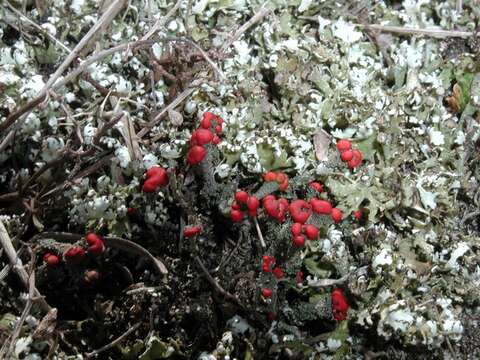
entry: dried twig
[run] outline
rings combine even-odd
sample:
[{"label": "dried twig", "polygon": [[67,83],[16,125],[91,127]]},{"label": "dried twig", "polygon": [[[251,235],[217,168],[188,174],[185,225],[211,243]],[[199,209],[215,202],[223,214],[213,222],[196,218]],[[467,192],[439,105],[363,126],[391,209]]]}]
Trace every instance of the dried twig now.
[{"label": "dried twig", "polygon": [[456,3],[456,11],[460,14],[462,12],[463,4],[463,0],[457,0]]},{"label": "dried twig", "polygon": [[226,77],[222,71],[213,61],[203,49],[197,44],[193,41],[188,39],[179,38],[178,40],[181,41],[186,42],[192,46],[199,51],[202,56],[208,63],[219,76],[222,80],[226,81]]},{"label": "dried twig", "polygon": [[96,356],[101,353],[113,347],[122,341],[132,333],[138,329],[140,327],[141,323],[139,322],[131,327],[123,334],[108,344],[104,346],[99,349],[95,350],[92,352],[86,354],[86,358],[91,358]]},{"label": "dried twig", "polygon": [[357,24],[358,27],[370,30],[376,30],[384,32],[388,32],[400,34],[413,35],[421,35],[439,38],[456,37],[465,38],[471,37],[475,34],[473,32],[457,31],[453,31],[438,29],[422,29],[407,27],[397,26],[393,26],[374,24]]},{"label": "dried twig", "polygon": [[221,48],[221,51],[224,52],[236,41],[240,38],[243,33],[244,33],[251,27],[256,23],[263,19],[270,11],[266,6],[269,2],[267,0],[260,8],[252,17],[251,19],[246,22],[241,26],[231,35],[229,40],[224,43]]},{"label": "dried twig", "polygon": [[[23,266],[21,259],[19,259],[6,229],[1,219],[0,220],[0,244],[4,250],[14,271],[17,273],[26,290],[30,288],[29,276]],[[34,286],[33,293],[35,299],[42,310],[46,312],[50,311],[52,309],[40,294],[40,292]]]},{"label": "dried twig", "polygon": [[260,227],[258,222],[257,217],[254,217],[254,221],[256,229],[260,242],[261,245],[263,249],[266,249],[266,244],[263,237]]},{"label": "dried twig", "polygon": [[184,0],[178,0],[175,4],[165,16],[157,20],[150,31],[146,34],[143,36],[141,40],[144,41],[148,40],[162,28],[170,17],[172,17],[179,8],[183,1]]},{"label": "dried twig", "polygon": [[33,21],[23,14],[13,6],[7,1],[5,1],[6,6],[22,20],[29,24],[30,25],[38,31],[47,37],[68,53],[71,53],[71,49],[66,46],[55,37],[39,25]]},{"label": "dried twig", "polygon": [[[154,266],[158,273],[162,275],[168,274],[168,270],[161,260],[153,256],[150,252],[140,245],[132,241],[117,237],[103,237],[103,240],[106,246],[123,250],[131,254],[139,255],[147,258],[151,260]],[[73,242],[78,241],[82,236],[78,234],[63,232],[44,232],[35,236],[35,238],[50,238],[60,240],[65,240]]]},{"label": "dried twig", "polygon": [[[127,0],[115,0],[96,23],[80,41],[70,53],[67,57],[52,75],[40,92],[38,96],[25,105],[26,111],[18,112],[18,111],[7,117],[6,121],[0,125],[0,132],[9,128],[17,119],[21,119],[16,124],[16,130],[24,122],[29,112],[47,98],[49,89],[57,89],[66,84],[65,79],[59,82],[57,86],[53,86],[63,73],[78,56],[82,50],[100,30],[105,28],[107,26],[126,4]],[[6,146],[5,139],[0,148],[1,152]],[[12,129],[7,137],[11,141],[11,134],[15,129]]]},{"label": "dried twig", "polygon": [[176,107],[188,97],[192,94],[195,89],[199,84],[194,82],[191,86],[186,89],[181,93],[169,104],[161,111],[149,122],[145,126],[136,136],[141,139],[144,136],[150,131],[150,129],[156,125],[164,115],[168,113],[168,111],[173,109]]},{"label": "dried twig", "polygon": [[227,291],[211,276],[207,269],[198,255],[195,255],[194,259],[203,272],[209,283],[214,287],[217,292],[221,294],[225,298],[234,302],[238,305],[243,308],[243,306],[240,302],[238,298]]},{"label": "dried twig", "polygon": [[0,353],[0,359],[4,354],[7,359],[11,353],[13,353],[17,338],[19,337],[21,329],[27,317],[31,310],[33,304],[35,288],[35,274],[34,269],[35,259],[35,255],[32,253],[28,274],[28,295],[24,309],[19,319],[16,323],[9,340],[5,345],[9,342],[8,351],[4,353],[4,347]]}]

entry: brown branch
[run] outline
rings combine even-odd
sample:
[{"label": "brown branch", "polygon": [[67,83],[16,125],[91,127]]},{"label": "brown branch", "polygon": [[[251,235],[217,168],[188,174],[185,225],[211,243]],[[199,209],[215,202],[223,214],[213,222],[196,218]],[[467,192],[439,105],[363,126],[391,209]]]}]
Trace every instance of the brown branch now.
[{"label": "brown branch", "polygon": [[[57,91],[69,83],[88,69],[89,66],[98,61],[115,53],[127,49],[134,48],[143,48],[151,46],[155,42],[151,41],[134,41],[118,45],[109,49],[104,50],[94,54],[81,63],[79,67],[73,70],[62,79],[54,84],[51,88],[53,91]],[[0,133],[8,128],[12,125],[22,116],[43,102],[47,98],[47,94],[41,94],[34,98],[17,110],[10,114],[4,122],[0,124]],[[8,142],[4,140],[4,141],[0,147],[0,152],[4,150],[4,149],[12,139],[11,135]]]},{"label": "brown branch", "polygon": [[137,330],[140,327],[141,323],[139,322],[131,327],[124,333],[117,338],[113,340],[113,341],[97,350],[95,350],[92,352],[86,354],[86,358],[89,358],[94,357],[103,352],[115,346],[127,337],[133,332]]},{"label": "brown branch", "polygon": [[212,277],[207,269],[198,255],[195,255],[194,258],[200,268],[204,274],[208,281],[214,288],[218,293],[219,293],[225,298],[235,303],[239,306],[243,308],[243,305],[237,297],[227,291]]},{"label": "brown branch", "polygon": [[[27,291],[30,287],[29,276],[23,266],[22,262],[17,254],[2,220],[0,218],[0,244],[4,250],[14,271],[17,273],[24,286]],[[39,291],[34,286],[34,290],[35,301],[37,301],[41,309],[46,312],[50,311],[52,309],[49,305],[44,299],[41,295]]]},{"label": "brown branch", "polygon": [[264,18],[270,11],[267,7],[266,9],[267,2],[265,2],[257,12],[245,23],[241,26],[231,35],[230,39],[223,44],[220,51],[224,52],[236,41],[240,38],[242,34],[246,32],[252,26]]},{"label": "brown branch", "polygon": [[[103,237],[104,242],[106,246],[126,251],[127,253],[139,255],[147,258],[151,260],[155,268],[159,274],[164,275],[168,274],[168,270],[161,260],[153,256],[150,252],[140,245],[132,241],[117,237],[110,237]],[[50,238],[58,240],[67,240],[73,242],[80,240],[82,236],[78,234],[63,232],[44,232],[35,236],[34,238]]]}]

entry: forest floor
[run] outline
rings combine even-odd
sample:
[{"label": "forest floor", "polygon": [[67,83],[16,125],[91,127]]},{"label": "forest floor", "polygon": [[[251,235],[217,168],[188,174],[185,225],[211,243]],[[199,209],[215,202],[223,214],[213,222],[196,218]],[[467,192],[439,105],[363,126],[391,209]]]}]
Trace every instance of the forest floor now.
[{"label": "forest floor", "polygon": [[10,0],[0,3],[0,359],[303,359],[416,359],[480,359],[480,61],[480,5],[478,1],[451,1],[215,0],[105,0],[31,1]]}]

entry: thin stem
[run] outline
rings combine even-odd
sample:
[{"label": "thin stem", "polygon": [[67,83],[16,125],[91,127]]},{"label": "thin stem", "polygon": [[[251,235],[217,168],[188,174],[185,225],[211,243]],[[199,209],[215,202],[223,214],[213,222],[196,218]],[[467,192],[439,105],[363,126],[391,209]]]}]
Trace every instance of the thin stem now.
[{"label": "thin stem", "polygon": [[266,249],[266,244],[263,237],[260,227],[258,222],[257,217],[254,217],[254,221],[257,232],[260,242],[261,245],[263,249]]}]

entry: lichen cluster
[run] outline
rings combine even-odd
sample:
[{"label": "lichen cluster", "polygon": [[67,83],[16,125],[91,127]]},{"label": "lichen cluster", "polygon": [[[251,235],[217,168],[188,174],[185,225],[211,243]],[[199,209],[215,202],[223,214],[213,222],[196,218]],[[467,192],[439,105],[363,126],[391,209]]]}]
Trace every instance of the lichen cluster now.
[{"label": "lichen cluster", "polygon": [[[256,230],[232,224],[228,215],[234,190],[241,184],[253,191],[266,171],[284,171],[292,179],[287,198],[297,198],[295,191],[318,178],[345,217],[341,224],[325,223],[319,237],[285,261],[286,287],[275,298],[277,315],[261,333],[279,355],[284,348],[311,358],[354,358],[367,350],[378,351],[385,345],[385,355],[424,349],[434,358],[447,351],[465,352],[463,335],[470,332],[467,316],[478,316],[480,278],[478,217],[480,176],[479,145],[480,49],[474,39],[480,15],[476,1],[463,1],[463,11],[456,11],[456,1],[355,2],[274,0],[263,5],[271,11],[223,50],[234,32],[260,10],[264,2],[235,0],[207,1],[183,1],[177,13],[165,23],[151,49],[118,52],[91,65],[83,75],[56,91],[18,123],[14,142],[0,153],[0,195],[15,192],[40,168],[74,146],[75,151],[96,150],[89,160],[72,157],[59,168],[51,168],[40,176],[34,194],[55,189],[42,219],[39,213],[29,217],[37,231],[50,227],[83,233],[92,230],[133,239],[159,233],[176,248],[178,239],[163,235],[164,227],[180,230],[178,197],[191,202],[186,221],[205,224],[198,246],[210,262],[213,252],[222,254],[217,239],[208,238],[218,226],[228,228],[227,234],[256,240]],[[16,0],[0,7],[0,124],[19,107],[37,95],[62,60],[100,17],[98,2],[89,0],[55,1],[44,11]],[[131,1],[106,30],[80,53],[77,66],[95,50],[139,39],[173,7],[173,1]],[[200,119],[207,110],[224,119],[221,141],[207,159],[209,167],[190,169],[185,160]],[[201,350],[201,359],[227,358],[235,352],[233,337],[246,338],[242,348],[246,359],[255,357],[256,347],[230,323],[225,328],[215,348]],[[419,36],[368,30],[366,24],[472,32],[469,38]],[[317,324],[332,320],[327,299],[333,287],[342,285],[351,304],[346,321],[323,327]],[[169,169],[172,180],[167,188],[147,195],[141,191],[145,171],[156,165]],[[334,145],[339,139],[350,139],[363,155],[363,165],[351,170],[341,162]],[[183,346],[150,334],[141,359],[153,359],[156,350],[168,357]],[[231,271],[246,258],[250,263],[241,271],[257,272],[252,281],[263,281],[259,271],[260,255],[254,245],[244,244],[239,249],[247,254],[232,259]],[[0,210],[1,219],[12,237],[26,236],[21,217],[27,214],[13,207]],[[265,241],[280,250],[290,236],[288,226],[263,223]],[[174,99],[190,86],[192,91],[186,99],[155,123],[141,140],[130,141]],[[94,145],[95,134],[119,111],[125,115]],[[28,336],[19,339],[18,352],[38,359]],[[81,177],[79,173],[109,155],[101,170]],[[197,43],[221,71],[220,75],[185,38]],[[292,278],[302,268],[307,274],[304,284],[297,286]],[[302,299],[289,304],[290,289]],[[273,309],[263,305],[250,307],[265,313]],[[320,329],[317,333],[307,330],[315,322]],[[361,209],[361,222],[350,214]],[[35,21],[42,30],[35,29],[25,18]],[[229,275],[219,279],[230,288]]]}]

